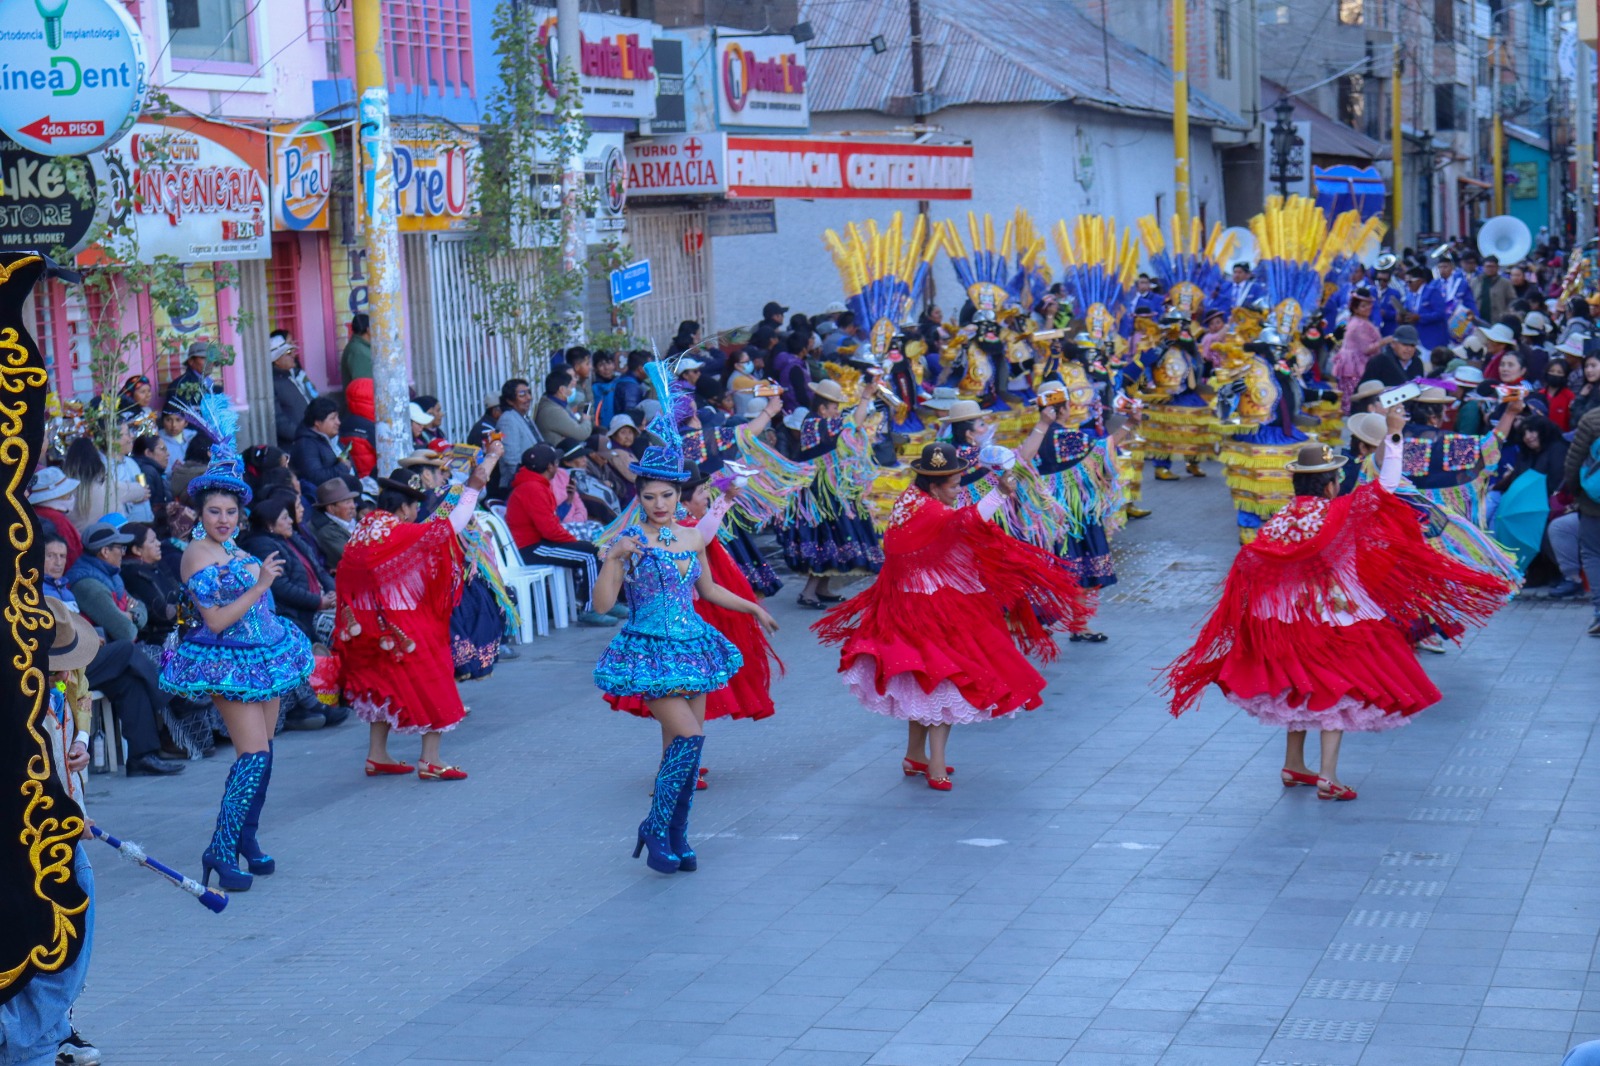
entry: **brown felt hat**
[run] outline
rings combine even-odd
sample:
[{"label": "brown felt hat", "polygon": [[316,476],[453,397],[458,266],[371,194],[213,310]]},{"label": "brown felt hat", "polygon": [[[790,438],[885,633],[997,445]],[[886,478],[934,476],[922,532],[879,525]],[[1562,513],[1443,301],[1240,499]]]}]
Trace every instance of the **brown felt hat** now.
[{"label": "brown felt hat", "polygon": [[925,446],[920,456],[908,464],[913,471],[919,474],[939,477],[963,474],[969,468],[954,446],[945,442],[934,442]]},{"label": "brown felt hat", "polygon": [[1286,469],[1293,473],[1312,473],[1336,470],[1344,466],[1348,460],[1345,455],[1336,455],[1328,445],[1314,442],[1301,446],[1295,459],[1286,465]]}]

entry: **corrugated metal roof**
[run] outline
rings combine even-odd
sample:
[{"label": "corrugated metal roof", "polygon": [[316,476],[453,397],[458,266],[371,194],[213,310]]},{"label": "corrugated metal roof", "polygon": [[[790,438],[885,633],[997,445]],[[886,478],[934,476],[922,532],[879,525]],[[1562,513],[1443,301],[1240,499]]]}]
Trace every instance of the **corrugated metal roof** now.
[{"label": "corrugated metal roof", "polygon": [[[925,84],[934,111],[958,105],[1059,102],[1157,118],[1172,115],[1173,79],[1167,64],[1102,31],[1069,0],[922,0]],[[815,112],[864,110],[904,116],[912,114],[910,33],[905,0],[800,0],[800,17],[811,22],[818,37],[807,54],[809,106]],[[1190,116],[1193,123],[1247,129],[1245,120],[1201,93],[1190,91]],[[856,45],[879,35],[885,38],[889,50],[877,56],[868,48],[815,49],[816,45]]]}]

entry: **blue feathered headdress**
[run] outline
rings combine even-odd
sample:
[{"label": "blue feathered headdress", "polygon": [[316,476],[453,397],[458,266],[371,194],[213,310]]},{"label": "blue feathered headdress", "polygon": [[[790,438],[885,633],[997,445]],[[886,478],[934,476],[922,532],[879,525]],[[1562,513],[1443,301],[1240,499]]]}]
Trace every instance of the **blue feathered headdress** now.
[{"label": "blue feathered headdress", "polygon": [[642,458],[629,464],[629,469],[637,476],[679,483],[689,480],[691,475],[684,462],[684,444],[678,425],[676,410],[678,397],[674,392],[665,364],[658,359],[645,365],[646,372],[661,404],[661,412],[647,424],[646,431],[657,441],[647,446]]},{"label": "blue feathered headdress", "polygon": [[238,450],[236,438],[238,418],[225,394],[211,393],[194,404],[176,401],[171,405],[211,441],[207,470],[190,480],[187,491],[191,499],[197,499],[200,491],[209,488],[221,489],[238,495],[246,505],[252,500],[252,492],[243,477],[244,464]]}]

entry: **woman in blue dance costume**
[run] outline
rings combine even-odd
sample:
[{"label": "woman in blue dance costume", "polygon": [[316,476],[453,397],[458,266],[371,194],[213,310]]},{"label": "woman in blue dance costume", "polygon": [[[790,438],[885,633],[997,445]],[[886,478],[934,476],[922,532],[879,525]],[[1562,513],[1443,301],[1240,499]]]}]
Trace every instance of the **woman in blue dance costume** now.
[{"label": "woman in blue dance costume", "polygon": [[[661,727],[664,747],[648,816],[640,825],[634,856],[647,849],[649,867],[663,873],[696,870],[698,861],[687,840],[688,814],[698,778],[706,693],[725,686],[744,663],[739,649],[694,611],[693,594],[726,609],[754,616],[769,633],[777,630],[776,621],[758,604],[736,596],[711,580],[704,539],[693,525],[679,525],[682,486],[694,473],[683,462],[682,442],[668,403],[664,414],[651,422],[650,432],[663,443],[649,447],[642,459],[632,465],[644,521],[623,531],[609,549],[593,592],[596,611],[610,610],[626,588],[630,617],[601,655],[593,674],[596,685],[609,696],[641,698]],[[659,396],[670,396],[670,385],[659,362],[648,367]]]},{"label": "woman in blue dance costume", "polygon": [[[208,469],[190,482],[187,491],[199,513],[193,542],[184,550],[181,571],[187,595],[181,622],[164,649],[160,681],[165,690],[195,701],[213,700],[226,724],[237,755],[226,782],[212,841],[202,856],[205,884],[215,872],[224,890],[247,891],[254,875],[272,874],[276,862],[258,846],[257,829],[272,770],[272,743],[281,697],[308,679],[314,663],[309,642],[299,628],[274,614],[270,587],[285,565],[275,552],[262,561],[237,547],[234,537],[243,524],[251,495],[233,437],[237,420],[224,396],[216,395],[183,413],[212,439]],[[249,872],[239,870],[238,858],[245,858]]]}]

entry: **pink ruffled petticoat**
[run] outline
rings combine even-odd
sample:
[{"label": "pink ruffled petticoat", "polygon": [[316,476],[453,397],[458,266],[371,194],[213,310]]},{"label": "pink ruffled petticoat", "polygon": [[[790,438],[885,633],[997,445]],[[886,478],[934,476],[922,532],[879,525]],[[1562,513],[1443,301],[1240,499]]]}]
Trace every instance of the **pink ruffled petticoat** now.
[{"label": "pink ruffled petticoat", "polygon": [[939,681],[931,692],[924,692],[913,673],[896,674],[887,679],[884,694],[876,690],[876,664],[872,656],[862,655],[840,675],[853,694],[867,710],[893,718],[928,725],[972,724],[1009,716],[1017,711],[996,715],[991,710],[977,708],[963,698],[958,688],[948,680]]},{"label": "pink ruffled petticoat", "polygon": [[1409,721],[1409,716],[1385,711],[1371,704],[1349,696],[1342,697],[1325,710],[1313,711],[1304,706],[1290,706],[1287,691],[1279,695],[1242,698],[1228,692],[1225,697],[1262,723],[1292,731],[1321,730],[1355,732],[1378,732],[1401,727]]}]

